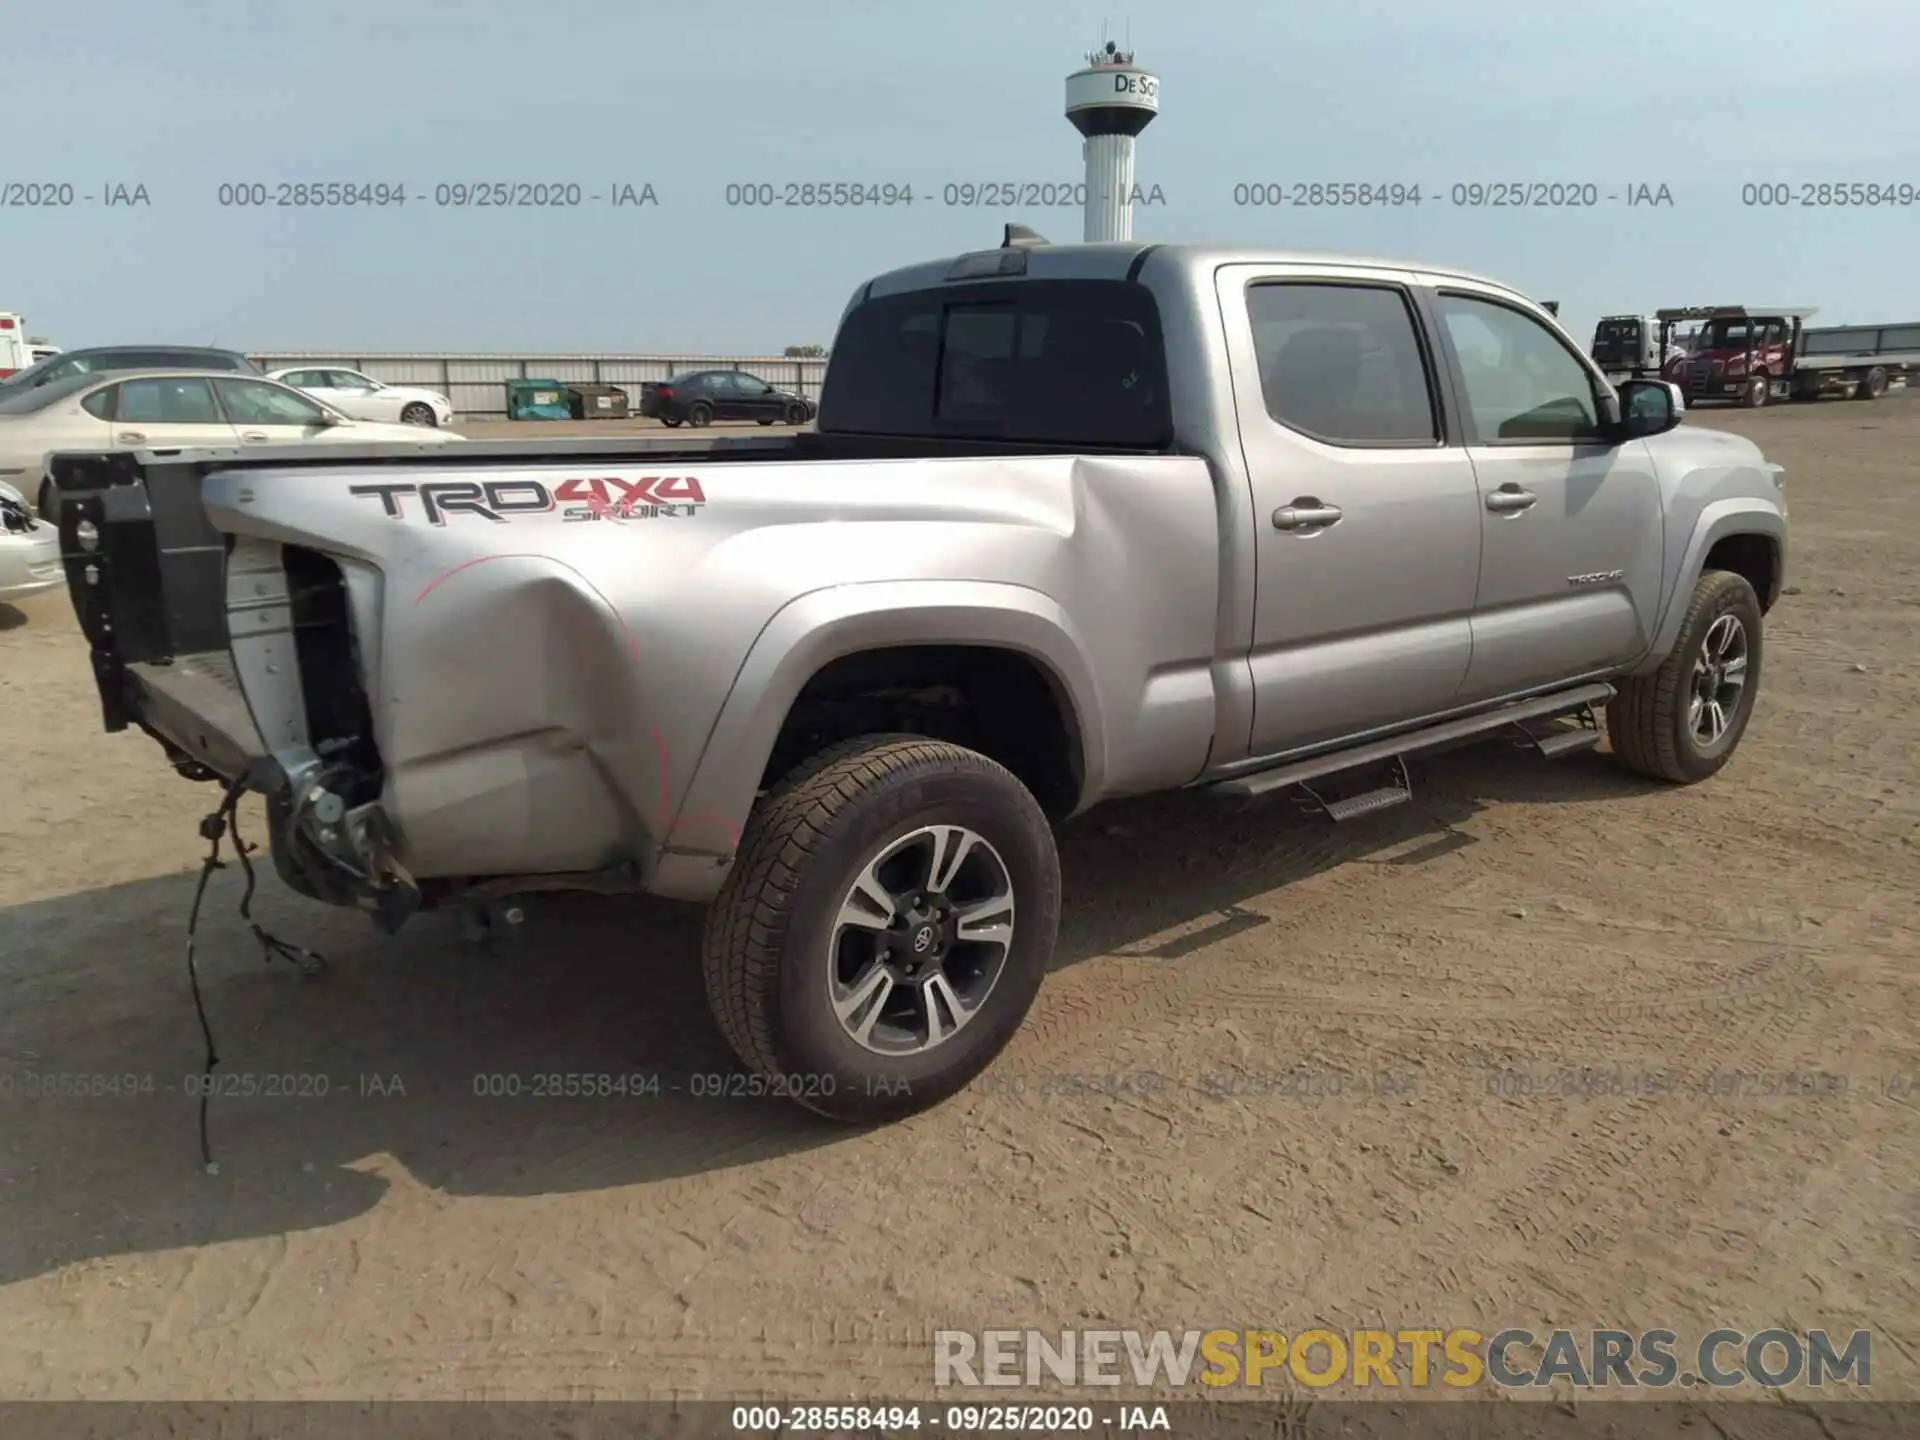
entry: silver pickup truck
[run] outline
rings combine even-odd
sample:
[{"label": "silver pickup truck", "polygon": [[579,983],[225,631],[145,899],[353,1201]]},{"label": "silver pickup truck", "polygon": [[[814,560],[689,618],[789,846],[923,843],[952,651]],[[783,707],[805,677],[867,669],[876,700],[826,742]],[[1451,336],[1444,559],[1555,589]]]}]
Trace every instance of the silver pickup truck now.
[{"label": "silver pickup truck", "polygon": [[838,329],[815,432],[690,443],[680,437],[55,457],[63,552],[111,731],[138,724],[188,776],[265,794],[277,871],[307,897],[366,908],[388,930],[422,907],[483,906],[538,889],[636,890],[710,904],[701,963],[717,1024],[745,1065],[811,1108],[853,1122],[892,1119],[939,1102],[984,1069],[1022,1023],[1050,963],[1062,899],[1052,824],[1112,798],[1184,787],[1243,797],[1288,790],[1344,821],[1408,799],[1407,756],[1502,733],[1553,757],[1597,744],[1602,710],[1615,759],[1658,781],[1697,783],[1725,765],[1749,722],[1761,669],[1763,617],[1782,591],[1787,527],[1781,472],[1743,438],[1687,425],[1673,387],[1647,379],[1613,387],[1543,309],[1506,286],[1462,273],[1375,260],[1136,243],[1053,247],[1010,229],[1000,248],[897,270],[859,286]]}]

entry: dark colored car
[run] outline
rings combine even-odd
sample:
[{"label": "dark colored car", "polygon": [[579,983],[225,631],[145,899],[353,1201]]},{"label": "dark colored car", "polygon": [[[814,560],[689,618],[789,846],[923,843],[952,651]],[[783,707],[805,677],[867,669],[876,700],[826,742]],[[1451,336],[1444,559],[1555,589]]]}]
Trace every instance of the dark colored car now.
[{"label": "dark colored car", "polygon": [[753,375],[733,370],[713,370],[688,373],[665,382],[642,386],[641,413],[673,428],[685,423],[699,428],[716,421],[753,421],[763,425],[781,423],[800,426],[814,419],[815,405],[797,392],[778,388]]},{"label": "dark colored car", "polygon": [[0,394],[10,394],[83,374],[94,374],[118,371],[170,369],[227,370],[256,376],[263,373],[250,359],[238,353],[210,347],[174,346],[111,346],[63,351],[0,381]]}]

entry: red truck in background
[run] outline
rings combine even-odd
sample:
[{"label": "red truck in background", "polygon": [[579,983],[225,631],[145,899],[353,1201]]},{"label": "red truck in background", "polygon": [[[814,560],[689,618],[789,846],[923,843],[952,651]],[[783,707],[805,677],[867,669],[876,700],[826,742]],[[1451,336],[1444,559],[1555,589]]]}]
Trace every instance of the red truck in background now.
[{"label": "red truck in background", "polygon": [[[1815,308],[1715,306],[1662,309],[1650,321],[1634,316],[1606,317],[1596,332],[1592,354],[1611,378],[1654,373],[1680,386],[1690,404],[1719,399],[1754,408],[1776,400],[1809,400],[1838,395],[1869,401],[1909,385],[1920,369],[1920,321],[1895,325],[1806,328],[1804,322]],[[1700,327],[1685,353],[1677,353],[1671,339],[1677,327],[1696,323]]]}]

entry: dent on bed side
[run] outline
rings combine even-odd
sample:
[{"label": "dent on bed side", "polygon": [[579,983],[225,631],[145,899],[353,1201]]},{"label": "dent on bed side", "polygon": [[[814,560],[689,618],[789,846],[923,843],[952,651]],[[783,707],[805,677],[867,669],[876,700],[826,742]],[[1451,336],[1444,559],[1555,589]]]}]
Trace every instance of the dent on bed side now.
[{"label": "dent on bed side", "polygon": [[647,802],[655,771],[651,746],[637,721],[647,688],[637,642],[619,612],[596,587],[564,562],[541,556],[500,556],[497,562],[401,593],[390,579],[374,709],[386,716],[386,733],[379,738],[387,773],[385,799],[401,839],[401,859],[421,878],[595,869],[646,852],[658,843],[658,823]]}]

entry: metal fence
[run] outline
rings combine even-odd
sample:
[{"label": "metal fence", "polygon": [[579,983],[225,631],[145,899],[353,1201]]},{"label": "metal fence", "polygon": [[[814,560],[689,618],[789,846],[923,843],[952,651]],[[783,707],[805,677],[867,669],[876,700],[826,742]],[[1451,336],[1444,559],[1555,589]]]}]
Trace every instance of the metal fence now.
[{"label": "metal fence", "polygon": [[448,396],[458,416],[475,420],[506,417],[505,382],[515,379],[554,380],[570,384],[609,384],[625,389],[637,413],[641,383],[661,381],[692,370],[727,369],[747,371],[780,388],[792,389],[817,403],[826,366],[825,357],[598,354],[495,355],[424,353],[264,352],[249,356],[264,370],[298,367],[354,369],[386,383],[420,385]]}]

